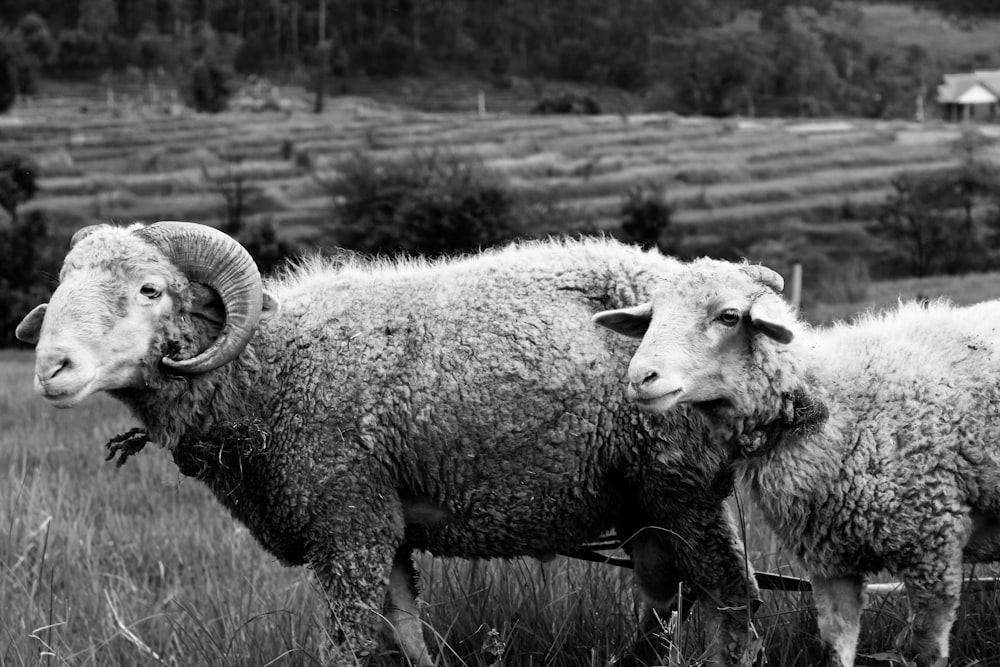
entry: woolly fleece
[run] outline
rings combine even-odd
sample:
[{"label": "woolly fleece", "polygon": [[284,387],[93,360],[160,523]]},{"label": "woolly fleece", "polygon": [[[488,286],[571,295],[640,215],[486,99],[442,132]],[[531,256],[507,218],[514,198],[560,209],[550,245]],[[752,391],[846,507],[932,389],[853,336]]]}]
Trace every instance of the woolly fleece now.
[{"label": "woolly fleece", "polygon": [[[687,266],[652,301],[652,322],[631,364],[678,375],[714,420],[719,432],[735,436],[755,428],[771,437],[737,461],[737,470],[779,538],[811,574],[819,607],[821,632],[837,651],[841,665],[853,664],[865,577],[886,568],[904,580],[914,616],[909,653],[923,666],[947,656],[947,636],[958,606],[963,563],[1000,559],[1000,300],[959,308],[943,302],[903,304],[891,312],[866,316],[855,324],[815,330],[797,320],[778,294],[756,282],[737,265],[702,259]],[[804,403],[829,419],[815,420],[809,429],[787,427],[788,396],[806,396]],[[783,346],[752,321],[759,316],[794,333],[794,341]],[[744,315],[739,325],[727,333],[717,319],[722,309],[736,306]]]},{"label": "woolly fleece", "polygon": [[[187,358],[209,345],[219,325],[192,313],[205,311],[205,295],[124,228],[106,227],[83,239],[67,256],[61,287],[113,304],[137,277],[128,266],[140,257],[143,271],[160,271],[176,293],[175,310],[163,320],[142,364],[143,384],[111,391],[143,422],[151,439],[169,450],[182,473],[201,479],[263,546],[286,564],[310,566],[327,594],[337,646],[330,660],[345,665],[371,650],[391,570],[412,574],[411,550],[469,558],[533,556],[546,558],[615,529],[622,535],[638,534],[629,544],[640,588],[651,608],[664,611],[681,577],[714,599],[705,614],[719,636],[721,662],[738,662],[746,648],[747,602],[757,592],[723,499],[732,491],[726,449],[712,440],[701,417],[684,411],[665,417],[642,415],[625,399],[621,379],[634,345],[590,324],[594,311],[639,304],[678,269],[677,261],[605,240],[527,243],[466,258],[438,261],[377,262],[308,260],[264,288],[282,304],[279,313],[261,321],[249,346],[235,362],[201,376],[171,378],[157,361],[164,355]],[[81,326],[93,345],[94,328],[106,336],[104,308],[62,319],[54,297],[47,314],[59,329]],[[117,445],[126,456],[138,449],[127,435]],[[743,614],[722,612],[715,607],[745,608]]]}]

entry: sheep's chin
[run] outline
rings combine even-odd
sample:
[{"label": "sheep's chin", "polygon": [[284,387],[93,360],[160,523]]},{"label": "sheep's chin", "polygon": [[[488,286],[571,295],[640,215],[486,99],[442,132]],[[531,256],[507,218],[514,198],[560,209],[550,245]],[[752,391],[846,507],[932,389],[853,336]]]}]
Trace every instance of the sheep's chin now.
[{"label": "sheep's chin", "polygon": [[683,400],[683,389],[676,389],[676,390],[651,398],[637,396],[633,399],[640,410],[651,413],[664,413],[678,406]]},{"label": "sheep's chin", "polygon": [[94,380],[92,380],[86,384],[72,391],[65,392],[49,393],[43,388],[39,389],[38,392],[44,400],[54,407],[63,409],[67,408],[71,408],[77,405],[90,395],[93,391]]}]

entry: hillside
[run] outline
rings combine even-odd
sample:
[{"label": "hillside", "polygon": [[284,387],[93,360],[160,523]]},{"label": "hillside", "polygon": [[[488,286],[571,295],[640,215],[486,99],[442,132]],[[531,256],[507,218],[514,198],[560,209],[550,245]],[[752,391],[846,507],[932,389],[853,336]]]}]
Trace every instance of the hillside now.
[{"label": "hillside", "polygon": [[[77,97],[47,98],[0,118],[0,140],[5,150],[31,156],[41,166],[40,192],[23,210],[42,209],[58,212],[62,225],[179,219],[218,224],[227,214],[222,185],[235,179],[243,181],[245,220],[272,221],[283,238],[308,244],[331,219],[331,199],[323,184],[337,179],[337,165],[357,151],[381,159],[400,158],[414,151],[448,151],[476,158],[532,198],[566,207],[598,229],[616,230],[624,193],[636,185],[662,190],[676,208],[672,231],[681,255],[747,256],[787,270],[792,248],[807,247],[842,263],[845,272],[854,264],[877,261],[877,245],[865,229],[889,191],[891,177],[904,170],[936,169],[958,164],[951,144],[961,133],[958,125],[864,120],[720,120],[661,114],[581,116],[536,116],[501,114],[432,114],[403,109],[361,97],[330,97],[326,112],[319,116],[300,110],[308,107],[305,92],[285,91],[300,103],[293,112],[198,114],[179,108],[135,107],[108,111],[102,104]],[[865,284],[836,300],[866,298]],[[818,279],[806,256],[805,282]],[[999,135],[1000,128],[982,127],[984,134]],[[817,319],[840,316],[817,311]]]},{"label": "hillside", "polygon": [[936,10],[913,5],[909,3],[884,2],[861,5],[865,19],[865,31],[873,40],[902,46],[920,46],[941,62],[956,66],[966,62],[966,66],[991,67],[1000,66],[1000,54],[997,50],[997,35],[1000,28],[1000,19],[981,16],[947,16]]},{"label": "hillside", "polygon": [[83,222],[178,217],[210,223],[221,218],[223,201],[204,175],[241,174],[253,188],[252,215],[276,219],[285,235],[299,236],[326,216],[328,201],[322,187],[303,165],[316,165],[323,177],[335,177],[335,165],[356,150],[387,160],[415,150],[447,150],[476,157],[507,178],[514,187],[552,197],[606,228],[615,225],[622,194],[632,185],[647,183],[663,188],[677,208],[675,222],[685,238],[719,234],[731,227],[789,221],[823,224],[839,221],[844,209],[860,210],[883,199],[892,175],[903,169],[933,169],[956,163],[949,144],[960,134],[956,126],[870,121],[801,122],[793,120],[725,121],[660,114],[571,117],[433,114],[403,110],[359,98],[334,98],[324,115],[232,112],[211,116],[183,112],[172,116],[148,109],[110,114],[96,107],[80,114],[80,101],[59,99],[0,118],[0,140],[8,151],[32,156],[42,167],[41,191],[30,207],[67,211]]}]

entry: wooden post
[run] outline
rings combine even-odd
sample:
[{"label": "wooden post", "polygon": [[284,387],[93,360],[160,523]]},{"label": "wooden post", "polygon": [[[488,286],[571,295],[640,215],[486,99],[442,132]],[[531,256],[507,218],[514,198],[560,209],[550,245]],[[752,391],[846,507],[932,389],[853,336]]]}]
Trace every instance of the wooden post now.
[{"label": "wooden post", "polygon": [[790,303],[796,312],[800,309],[801,303],[802,273],[802,267],[801,263],[794,263],[792,271],[791,286],[789,296]]},{"label": "wooden post", "polygon": [[318,114],[322,112],[324,107],[325,80],[331,52],[326,39],[326,8],[327,0],[319,0],[318,25],[317,59],[318,59],[315,84],[314,113]]},{"label": "wooden post", "polygon": [[479,91],[478,96],[478,110],[480,118],[485,117],[486,113],[486,100],[484,91]]}]

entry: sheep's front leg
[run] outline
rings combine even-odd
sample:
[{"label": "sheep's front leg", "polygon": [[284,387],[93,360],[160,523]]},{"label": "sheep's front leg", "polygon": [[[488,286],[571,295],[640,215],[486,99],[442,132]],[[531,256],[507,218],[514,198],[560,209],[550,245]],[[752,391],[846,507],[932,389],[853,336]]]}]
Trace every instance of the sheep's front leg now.
[{"label": "sheep's front leg", "polygon": [[389,494],[359,494],[349,498],[339,492],[335,498],[327,497],[323,502],[323,509],[318,512],[310,533],[312,545],[308,561],[323,589],[329,612],[329,653],[324,661],[337,667],[363,663],[377,648],[377,640],[384,625],[382,609],[388,589],[398,545],[402,543],[404,531],[401,506],[397,498],[390,499]]},{"label": "sheep's front leg", "polygon": [[829,659],[830,667],[853,667],[860,628],[860,620],[864,602],[864,580],[860,575],[852,574],[829,578],[817,576],[811,578],[814,600],[817,608],[820,636],[832,650]]},{"label": "sheep's front leg", "polygon": [[385,614],[391,637],[402,649],[404,654],[415,667],[432,667],[433,663],[423,638],[423,630],[416,598],[418,590],[417,581],[418,576],[412,561],[411,548],[401,547],[396,553],[389,579],[389,583],[385,603]]},{"label": "sheep's front leg", "polygon": [[673,561],[672,552],[662,539],[648,529],[639,533],[630,543],[630,550],[638,592],[639,612],[638,636],[630,652],[621,662],[628,667],[660,664],[660,653],[668,650],[664,637],[666,624],[677,607],[679,587],[682,581]]},{"label": "sheep's front leg", "polygon": [[721,504],[704,506],[692,519],[696,523],[680,534],[683,544],[679,561],[699,599],[699,610],[705,626],[705,634],[710,642],[706,648],[717,664],[747,666],[754,664],[761,645],[755,641],[753,615],[761,602],[756,580],[731,516],[726,506]]},{"label": "sheep's front leg", "polygon": [[910,645],[903,651],[921,667],[942,664],[946,664],[949,654],[949,636],[960,600],[962,576],[962,563],[960,547],[956,546],[952,554],[935,559],[929,552],[925,560],[901,573],[908,595],[912,619]]},{"label": "sheep's front leg", "polygon": [[757,649],[750,640],[752,614],[759,603],[757,586],[726,508],[720,504],[703,506],[700,510],[690,505],[682,523],[674,522],[664,527],[648,527],[641,531],[633,541],[632,554],[638,584],[645,597],[653,602],[644,622],[646,633],[656,617],[649,616],[669,608],[680,580],[687,582],[697,598],[710,644],[707,648],[711,663],[725,665],[748,665],[753,663]]}]

